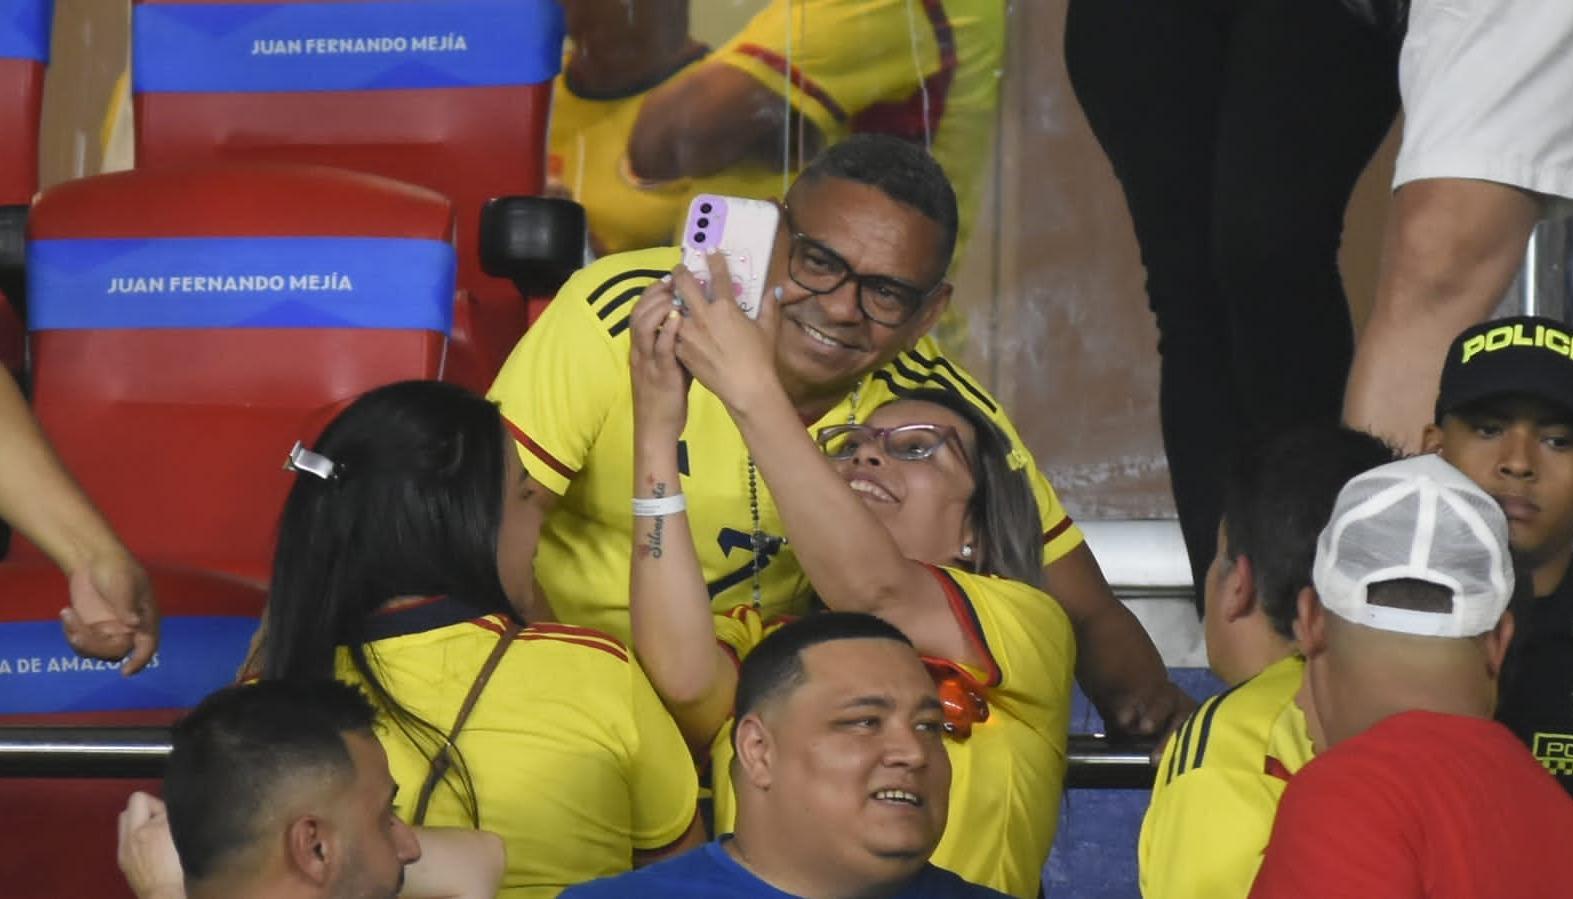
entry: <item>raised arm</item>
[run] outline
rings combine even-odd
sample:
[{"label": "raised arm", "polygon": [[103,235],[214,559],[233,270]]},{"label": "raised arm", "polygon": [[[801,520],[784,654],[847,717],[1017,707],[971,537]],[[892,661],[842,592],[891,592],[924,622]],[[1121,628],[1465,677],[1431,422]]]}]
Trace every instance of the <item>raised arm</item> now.
[{"label": "raised arm", "polygon": [[185,899],[184,877],[180,861],[171,836],[165,806],[161,799],[137,790],[128,797],[128,804],[118,817],[117,862],[132,893],[139,899]]},{"label": "raised arm", "polygon": [[[629,610],[635,652],[650,682],[678,724],[686,742],[696,753],[708,750],[711,740],[730,715],[737,674],[731,658],[717,642],[709,598],[685,512],[677,510],[634,517]],[[682,493],[676,449],[686,420],[688,380],[673,352],[685,321],[675,312],[669,285],[660,281],[647,289],[632,312],[630,362],[635,414],[635,476],[632,495],[637,499],[675,501]]]},{"label": "raised arm", "polygon": [[[951,609],[945,592],[926,565],[906,557],[885,527],[843,481],[803,427],[773,368],[772,351],[779,313],[774,296],[764,298],[758,322],[750,322],[731,302],[705,303],[701,287],[685,272],[678,272],[675,281],[692,309],[676,352],[693,376],[723,400],[749,447],[760,474],[770,486],[790,543],[819,597],[832,609],[872,613],[900,628],[922,653],[970,665],[983,665],[982,649],[969,640]],[[712,256],[712,283],[729,283],[721,256]]]},{"label": "raised arm", "polygon": [[159,615],[147,575],[51,451],[10,374],[0,373],[0,516],[36,544],[69,576],[70,607],[62,611],[62,624],[68,641],[77,654],[111,661],[126,657],[122,672],[129,675],[141,669],[153,658],[159,636]]}]

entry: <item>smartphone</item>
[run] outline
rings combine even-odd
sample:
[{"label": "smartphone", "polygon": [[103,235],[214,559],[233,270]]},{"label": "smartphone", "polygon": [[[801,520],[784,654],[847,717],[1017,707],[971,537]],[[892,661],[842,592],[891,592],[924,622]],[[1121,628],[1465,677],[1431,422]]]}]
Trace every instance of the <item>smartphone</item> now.
[{"label": "smartphone", "polygon": [[724,254],[732,279],[732,292],[736,302],[748,317],[757,318],[763,294],[774,241],[778,230],[779,208],[769,201],[699,193],[691,202],[682,232],[683,263],[707,288],[710,276],[705,254],[707,250],[718,249]]}]

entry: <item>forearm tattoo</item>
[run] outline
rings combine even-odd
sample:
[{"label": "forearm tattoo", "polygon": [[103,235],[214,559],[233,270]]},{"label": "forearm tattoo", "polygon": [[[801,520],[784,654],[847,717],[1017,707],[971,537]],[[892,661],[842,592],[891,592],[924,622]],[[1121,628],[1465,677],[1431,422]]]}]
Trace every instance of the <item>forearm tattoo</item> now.
[{"label": "forearm tattoo", "polygon": [[[665,515],[654,517],[652,529],[647,542],[647,548],[649,556],[656,559],[660,559],[662,555],[662,543]],[[657,482],[651,487],[653,498],[665,498],[667,488],[665,482]]]}]

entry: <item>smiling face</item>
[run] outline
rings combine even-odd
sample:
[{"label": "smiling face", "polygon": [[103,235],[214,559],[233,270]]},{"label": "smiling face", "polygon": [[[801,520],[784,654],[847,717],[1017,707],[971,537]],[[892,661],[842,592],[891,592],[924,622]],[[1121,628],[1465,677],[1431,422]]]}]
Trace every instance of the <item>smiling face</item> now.
[{"label": "smiling face", "polygon": [[770,737],[766,763],[748,775],[763,787],[778,837],[799,843],[796,853],[869,881],[922,865],[942,837],[947,814],[951,767],[942,740],[944,718],[934,685],[913,648],[891,639],[837,639],[802,650],[803,683],[762,710],[759,717]]},{"label": "smiling face", "polygon": [[[825,294],[815,294],[791,280],[788,263],[792,241],[784,219],[772,255],[767,284],[782,288],[781,325],[776,344],[776,368],[785,389],[799,408],[842,398],[861,376],[884,365],[928,331],[949,301],[950,287],[942,284],[906,322],[895,328],[869,321],[860,307],[855,279]],[[831,251],[857,272],[927,289],[942,278],[947,260],[935,259],[943,232],[940,225],[913,208],[891,199],[874,187],[835,177],[824,177],[795,184],[788,197],[793,225],[799,232]]]},{"label": "smiling face", "polygon": [[915,424],[928,424],[953,429],[958,439],[946,440],[929,458],[909,461],[891,457],[879,439],[862,440],[848,458],[833,462],[837,471],[892,535],[905,557],[935,564],[954,564],[963,549],[974,537],[966,513],[976,485],[967,459],[976,456],[976,431],[964,418],[941,406],[922,401],[906,400],[890,403],[876,410],[864,423],[872,427],[886,429]]},{"label": "smiling face", "polygon": [[1507,518],[1512,549],[1534,570],[1549,566],[1565,569],[1573,551],[1573,420],[1568,411],[1538,399],[1525,396],[1506,396],[1480,401],[1445,415],[1441,424],[1426,427],[1425,448],[1436,451],[1500,503]]}]

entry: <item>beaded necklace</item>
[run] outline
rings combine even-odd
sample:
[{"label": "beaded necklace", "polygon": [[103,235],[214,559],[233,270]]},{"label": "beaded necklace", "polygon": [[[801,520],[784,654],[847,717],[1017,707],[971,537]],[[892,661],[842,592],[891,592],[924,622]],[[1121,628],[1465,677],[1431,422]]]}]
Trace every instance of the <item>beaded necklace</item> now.
[{"label": "beaded necklace", "polygon": [[[762,587],[761,572],[769,553],[788,543],[784,537],[772,537],[764,533],[762,526],[762,515],[759,499],[757,466],[750,451],[747,455],[747,481],[748,497],[751,520],[751,549],[753,554],[751,568],[751,595],[753,608],[757,611],[761,608]],[[864,381],[860,380],[851,393],[846,424],[855,424]]]}]

